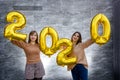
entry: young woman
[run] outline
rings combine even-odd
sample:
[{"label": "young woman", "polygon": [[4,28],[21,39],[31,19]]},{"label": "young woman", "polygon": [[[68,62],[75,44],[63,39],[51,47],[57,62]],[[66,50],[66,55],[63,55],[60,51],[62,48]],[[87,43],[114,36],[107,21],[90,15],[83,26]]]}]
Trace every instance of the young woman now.
[{"label": "young woman", "polygon": [[23,49],[24,49],[24,50],[26,57],[26,63],[25,72],[25,76],[26,80],[42,80],[42,78],[45,74],[45,71],[42,63],[40,57],[40,51],[38,43],[38,35],[36,31],[31,31],[29,35],[29,38],[28,43],[21,41],[16,40],[12,40],[12,43]]},{"label": "young woman", "polygon": [[69,57],[76,56],[77,58],[77,63],[73,65],[68,65],[68,70],[71,70],[72,75],[73,79],[74,80],[88,80],[88,68],[87,70],[88,66],[88,65],[84,50],[86,48],[92,44],[94,42],[90,39],[89,38],[86,42],[82,43],[82,40],[80,32],[76,32],[72,35],[71,40],[73,44],[73,48],[72,53],[67,57],[71,56]]}]

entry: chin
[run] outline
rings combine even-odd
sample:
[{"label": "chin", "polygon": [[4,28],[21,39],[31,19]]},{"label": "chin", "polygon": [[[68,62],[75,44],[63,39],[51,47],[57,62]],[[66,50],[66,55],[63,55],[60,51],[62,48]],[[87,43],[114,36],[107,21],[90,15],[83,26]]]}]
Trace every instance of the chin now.
[{"label": "chin", "polygon": [[35,42],[35,40],[30,40],[33,42]]},{"label": "chin", "polygon": [[77,40],[72,40],[75,42],[77,42]]}]

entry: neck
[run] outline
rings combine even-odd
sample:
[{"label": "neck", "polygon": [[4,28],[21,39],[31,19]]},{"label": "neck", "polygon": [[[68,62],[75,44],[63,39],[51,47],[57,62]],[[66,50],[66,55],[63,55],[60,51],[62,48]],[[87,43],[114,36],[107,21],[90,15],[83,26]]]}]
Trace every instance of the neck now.
[{"label": "neck", "polygon": [[76,45],[77,42],[73,42],[73,45]]},{"label": "neck", "polygon": [[29,43],[34,44],[35,44],[35,41],[32,41]]}]

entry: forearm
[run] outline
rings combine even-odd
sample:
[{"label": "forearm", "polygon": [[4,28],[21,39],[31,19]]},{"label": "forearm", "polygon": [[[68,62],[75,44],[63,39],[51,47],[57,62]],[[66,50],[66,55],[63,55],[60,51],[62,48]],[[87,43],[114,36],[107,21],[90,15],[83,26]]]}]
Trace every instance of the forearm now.
[{"label": "forearm", "polygon": [[23,48],[25,43],[26,42],[15,40],[11,40],[12,43],[17,46],[21,48]]},{"label": "forearm", "polygon": [[91,39],[89,39],[83,44],[84,46],[84,48],[86,48],[95,42]]}]

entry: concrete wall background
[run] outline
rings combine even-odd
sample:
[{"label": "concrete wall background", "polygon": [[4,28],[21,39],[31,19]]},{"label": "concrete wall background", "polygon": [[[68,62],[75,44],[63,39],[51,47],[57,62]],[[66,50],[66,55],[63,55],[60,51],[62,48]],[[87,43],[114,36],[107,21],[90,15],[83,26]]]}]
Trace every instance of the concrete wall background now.
[{"label": "concrete wall background", "polygon": [[[93,17],[98,13],[103,13],[107,16],[111,23],[111,28],[113,28],[112,21],[112,8],[113,10],[112,4],[112,0],[107,1],[103,0],[53,0],[0,0],[0,80],[23,80],[24,78],[25,61],[25,56],[23,50],[13,45],[10,41],[3,37],[4,29],[4,28],[7,23],[5,20],[5,17],[8,12],[12,10],[17,10],[24,14],[26,16],[27,22],[26,26],[24,29],[20,30],[20,32],[28,34],[31,30],[35,30],[39,33],[45,26],[52,26],[58,33],[60,38],[71,38],[72,33],[76,31],[80,31],[82,35],[83,41],[85,41],[90,38],[90,24]],[[89,80],[113,80],[113,52],[112,39],[112,35],[111,33],[111,38],[109,42],[101,47],[99,45],[95,44],[94,44],[85,50],[88,61],[89,67]],[[50,58],[41,53],[41,56],[46,72],[46,74],[43,79],[46,80],[72,80],[71,73],[66,70],[66,67],[57,66],[56,61],[56,57],[57,53]],[[49,36],[47,39],[47,44],[50,45],[51,40]],[[29,7],[28,9],[28,6],[32,6],[31,8]],[[37,6],[39,7],[34,7]]]}]

